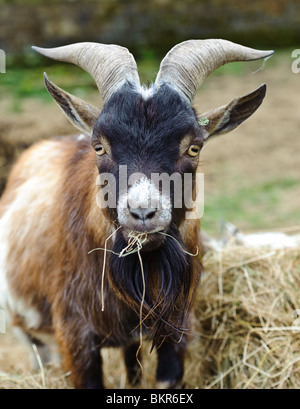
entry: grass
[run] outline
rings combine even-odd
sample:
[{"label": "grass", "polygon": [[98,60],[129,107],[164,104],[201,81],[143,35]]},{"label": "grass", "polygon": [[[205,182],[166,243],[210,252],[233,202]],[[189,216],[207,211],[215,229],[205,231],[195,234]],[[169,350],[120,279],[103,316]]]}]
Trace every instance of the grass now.
[{"label": "grass", "polygon": [[205,199],[204,216],[202,222],[202,226],[209,234],[217,234],[219,229],[218,223],[222,220],[233,220],[239,225],[244,228],[251,229],[260,229],[273,228],[279,226],[300,223],[299,210],[295,203],[295,209],[284,212],[282,206],[278,206],[282,203],[285,194],[287,194],[293,189],[300,186],[300,182],[298,179],[286,178],[269,181],[259,184],[251,185],[248,180],[246,185],[241,184],[234,189],[228,190],[226,186],[220,187],[219,194],[212,194],[206,195]]},{"label": "grass", "polygon": [[94,80],[84,71],[72,66],[59,65],[55,65],[50,67],[29,67],[24,68],[14,67],[7,67],[7,73],[0,76],[0,90],[1,94],[11,95],[13,101],[17,100],[20,102],[29,98],[37,98],[45,102],[52,102],[52,98],[48,94],[45,89],[43,78],[43,72],[48,70],[50,78],[54,78],[57,83],[61,84],[68,92],[72,92],[81,97],[87,96],[89,92],[95,90]]}]

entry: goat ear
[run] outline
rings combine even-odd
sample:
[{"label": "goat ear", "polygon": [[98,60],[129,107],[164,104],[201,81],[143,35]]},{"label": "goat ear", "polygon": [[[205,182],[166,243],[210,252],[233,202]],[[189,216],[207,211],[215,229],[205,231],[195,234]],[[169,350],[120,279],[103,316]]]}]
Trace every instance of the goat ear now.
[{"label": "goat ear", "polygon": [[45,85],[47,89],[50,94],[66,115],[72,124],[78,129],[85,134],[91,135],[96,121],[100,114],[100,110],[93,106],[87,103],[81,99],[74,96],[68,93],[57,86],[48,78],[46,73],[44,73]]},{"label": "goat ear", "polygon": [[[207,122],[205,126],[206,134],[204,137],[205,140],[213,136],[224,134],[234,129],[251,116],[261,104],[266,94],[266,85],[262,84],[261,86],[251,93],[235,99],[227,105],[221,106],[200,116],[204,118],[203,123]],[[201,118],[199,122],[201,125]]]}]

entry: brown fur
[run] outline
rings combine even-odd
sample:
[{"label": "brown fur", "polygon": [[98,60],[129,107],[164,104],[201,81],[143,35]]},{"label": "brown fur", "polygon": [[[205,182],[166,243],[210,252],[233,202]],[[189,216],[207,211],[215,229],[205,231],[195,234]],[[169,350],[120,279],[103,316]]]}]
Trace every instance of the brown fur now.
[{"label": "brown fur", "polygon": [[[105,310],[101,312],[100,285],[104,253],[100,251],[87,254],[96,247],[104,247],[105,240],[115,228],[113,222],[108,222],[99,208],[95,206],[97,190],[96,182],[97,170],[95,163],[95,154],[88,139],[80,141],[69,137],[59,140],[44,141],[34,146],[25,152],[13,169],[1,201],[1,215],[17,200],[20,188],[28,183],[28,192],[27,203],[21,203],[19,210],[14,211],[8,244],[7,273],[10,289],[15,299],[21,299],[28,308],[33,308],[41,314],[40,324],[35,328],[26,328],[26,319],[12,311],[12,322],[35,338],[53,332],[63,354],[65,368],[72,371],[72,378],[76,387],[89,387],[83,381],[82,369],[87,363],[78,365],[78,361],[88,362],[94,354],[94,359],[100,361],[99,347],[128,345],[135,340],[137,333],[129,333],[138,326],[138,317],[110,290],[107,274],[105,280]],[[186,221],[180,226],[181,234],[188,250],[194,253],[198,242],[198,223],[194,221]],[[196,287],[200,265],[198,258],[194,258],[194,268],[193,281]],[[101,371],[95,368],[95,376],[101,377]],[[37,174],[40,185],[35,183]]]}]

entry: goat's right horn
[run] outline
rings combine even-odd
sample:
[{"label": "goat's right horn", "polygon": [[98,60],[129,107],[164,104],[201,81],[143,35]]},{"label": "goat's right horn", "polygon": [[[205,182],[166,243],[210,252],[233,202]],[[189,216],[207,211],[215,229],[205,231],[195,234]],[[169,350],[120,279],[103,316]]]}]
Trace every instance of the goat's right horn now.
[{"label": "goat's right horn", "polygon": [[222,65],[230,62],[239,61],[249,61],[268,57],[272,55],[274,51],[262,51],[242,46],[226,40],[216,39],[210,39],[206,40],[189,40],[176,45],[169,52],[162,61],[160,67],[155,83],[157,87],[161,86],[163,83],[167,83],[175,89],[192,103],[197,90],[208,75]]},{"label": "goat's right horn", "polygon": [[126,48],[116,45],[110,45],[87,42],[83,42],[59,47],[47,49],[33,46],[34,50],[47,57],[57,60],[72,63],[82,68],[90,74],[95,81],[104,102],[108,100],[113,93],[127,81],[139,86],[140,82],[137,70],[137,66],[133,56],[129,52]]}]

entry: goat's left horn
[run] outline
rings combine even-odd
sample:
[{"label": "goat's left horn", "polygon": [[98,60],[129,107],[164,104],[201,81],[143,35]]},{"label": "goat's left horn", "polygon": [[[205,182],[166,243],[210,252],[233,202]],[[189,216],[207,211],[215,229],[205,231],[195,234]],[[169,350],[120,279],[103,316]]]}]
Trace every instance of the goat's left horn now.
[{"label": "goat's left horn", "polygon": [[261,51],[239,45],[226,40],[216,39],[211,39],[207,40],[189,40],[181,43],[173,47],[161,62],[160,68],[154,85],[160,87],[163,83],[167,83],[175,89],[192,103],[197,90],[203,82],[207,76],[219,67],[227,63],[237,61],[249,61],[268,57],[272,55],[274,51]]},{"label": "goat's left horn", "polygon": [[80,67],[89,73],[95,81],[104,102],[108,100],[113,93],[127,81],[139,86],[140,82],[137,70],[137,66],[133,56],[129,52],[126,48],[116,45],[110,45],[87,42],[83,42],[54,48],[47,49],[33,46],[34,50],[47,57],[57,60],[72,63]]}]

